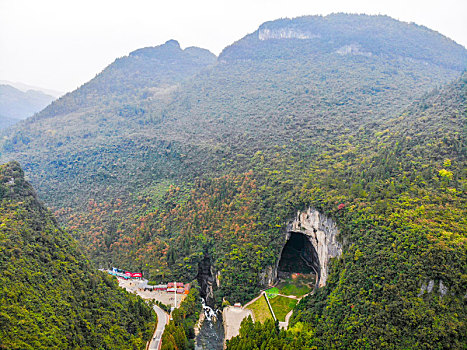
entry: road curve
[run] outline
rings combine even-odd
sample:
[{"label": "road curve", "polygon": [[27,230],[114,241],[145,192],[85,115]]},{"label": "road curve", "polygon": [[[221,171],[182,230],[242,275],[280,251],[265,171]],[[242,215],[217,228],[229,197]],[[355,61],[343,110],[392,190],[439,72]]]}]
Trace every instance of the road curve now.
[{"label": "road curve", "polygon": [[[169,315],[162,309],[156,305],[154,305],[153,308],[157,315],[157,326],[148,346],[147,349],[156,350],[160,349],[161,345],[161,338],[164,331],[166,325],[169,319]],[[139,287],[147,285],[147,280],[144,280],[139,283],[138,286],[136,284],[130,283],[130,285],[125,281],[118,279],[120,287],[125,289],[131,293],[135,293],[143,299],[147,301],[142,294],[139,289]]]},{"label": "road curve", "polygon": [[161,343],[161,338],[165,327],[168,321],[168,316],[161,308],[156,305],[153,306],[155,313],[156,311],[157,317],[157,326],[152,338],[151,339],[148,349],[152,350],[156,350],[160,349]]}]

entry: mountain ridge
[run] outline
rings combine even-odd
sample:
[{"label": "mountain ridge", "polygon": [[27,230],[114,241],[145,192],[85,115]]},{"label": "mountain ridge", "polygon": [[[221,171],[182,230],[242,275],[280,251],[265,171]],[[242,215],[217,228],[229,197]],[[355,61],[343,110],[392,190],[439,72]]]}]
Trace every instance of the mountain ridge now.
[{"label": "mountain ridge", "polygon": [[[32,180],[49,203],[62,209],[67,206],[69,190],[73,188],[73,201],[81,202],[80,207],[95,196],[115,196],[128,198],[129,193],[143,191],[147,184],[156,185],[161,182],[191,181],[192,177],[229,172],[230,167],[244,170],[245,161],[261,150],[273,153],[269,139],[274,134],[275,144],[293,148],[298,153],[319,149],[324,141],[338,137],[339,133],[353,133],[365,123],[391,117],[413,99],[440,84],[456,77],[460,73],[432,64],[427,66],[417,61],[390,59],[378,56],[340,55],[331,50],[309,56],[300,53],[294,58],[259,60],[251,62],[234,61],[222,63],[222,53],[218,63],[212,66],[214,55],[200,66],[184,53],[175,40],[160,46],[133,51],[130,55],[115,61],[97,77],[76,91],[61,98],[36,116],[23,122],[1,141],[0,158],[5,161],[16,157],[31,172]],[[135,69],[138,55],[164,54],[167,50],[182,55],[180,59],[195,70],[170,67],[169,74],[159,60],[143,59],[144,70]],[[295,53],[310,49],[299,40],[273,40],[276,46],[263,46],[263,50]],[[151,78],[161,76],[169,79],[166,84]],[[133,75],[121,74],[127,69],[133,69]],[[343,16],[359,21],[361,16]],[[370,21],[379,21],[379,16],[373,16]],[[301,130],[291,137],[292,130]]]},{"label": "mountain ridge", "polygon": [[155,93],[149,89],[171,90],[181,82],[214,63],[215,55],[204,49],[193,47],[182,50],[178,42],[174,40],[170,40],[160,46],[142,48],[131,52],[129,55],[118,58],[95,77],[75,90],[63,96],[35,116],[34,119],[46,118],[51,116],[69,113],[78,110],[84,106],[92,106],[106,99],[117,99],[124,103],[131,102],[135,95],[150,96]]},{"label": "mountain ridge", "polygon": [[[41,117],[25,121],[1,139],[0,159],[17,158],[54,212],[79,241],[94,262],[104,267],[111,261],[144,272],[157,282],[177,279],[198,281],[200,286],[212,285],[209,294],[212,304],[246,302],[275,279],[273,272],[280,260],[290,220],[310,207],[334,221],[340,230],[343,256],[330,261],[327,284],[298,304],[288,333],[265,329],[270,338],[290,337],[312,348],[418,348],[440,343],[439,348],[465,344],[465,281],[462,274],[465,269],[466,206],[465,153],[466,83],[464,61],[466,50],[427,30],[386,18],[339,15],[334,17],[297,19],[297,27],[308,26],[310,20],[324,23],[318,39],[305,31],[284,31],[280,21],[278,31],[247,36],[225,50],[216,63],[194,71],[174,68],[166,86],[149,78],[166,72],[138,75],[136,56],[117,61],[87,87],[72,94],[55,114],[51,107]],[[335,35],[338,22],[358,23],[364,29],[370,21],[375,35],[374,40],[365,39],[361,32]],[[426,58],[399,59],[397,47],[408,55],[413,54],[404,37],[416,42],[421,34],[428,49],[420,53]],[[434,280],[455,294],[421,293],[422,286]],[[158,54],[181,51],[176,42],[170,42]],[[118,77],[125,69],[133,69],[130,81]],[[152,49],[144,49],[135,55],[151,55]],[[353,45],[349,35],[362,39]],[[388,37],[401,38],[385,45]],[[193,56],[186,61],[193,68]],[[445,43],[450,49],[438,51]],[[114,78],[120,85],[111,86]]]},{"label": "mountain ridge", "polygon": [[[349,45],[357,45],[362,47],[364,52],[376,55],[382,55],[393,56],[395,51],[397,56],[415,59],[421,59],[431,63],[440,64],[451,69],[464,69],[467,65],[467,59],[464,47],[443,35],[424,26],[420,26],[414,23],[401,22],[384,15],[349,15],[342,13],[338,13],[325,16],[305,16],[289,19],[281,19],[263,23],[257,30],[223,50],[219,56],[219,60],[227,60],[231,57],[255,58],[255,44],[282,39],[291,39],[306,48],[306,53],[312,54],[317,46],[329,52],[334,52]],[[430,46],[425,45],[428,38],[430,39]],[[277,55],[285,54],[280,50]],[[308,47],[307,42],[314,44]],[[235,49],[241,52],[234,53]],[[275,31],[275,36],[271,33]]]},{"label": "mountain ridge", "polygon": [[104,347],[110,349],[130,348],[135,349],[143,349],[152,332],[153,320],[152,310],[142,301],[119,288],[115,280],[97,270],[83,254],[77,242],[67,233],[60,228],[54,216],[38,200],[35,191],[24,178],[24,173],[17,162],[0,165],[0,278],[1,282],[0,293],[0,347],[11,349],[35,349],[68,348],[93,349]]},{"label": "mountain ridge", "polygon": [[45,88],[38,86],[27,84],[20,82],[15,82],[7,80],[0,80],[0,84],[13,86],[15,88],[21,91],[26,92],[29,90],[41,91],[46,94],[54,97],[57,98],[63,95],[64,94],[63,92]]}]

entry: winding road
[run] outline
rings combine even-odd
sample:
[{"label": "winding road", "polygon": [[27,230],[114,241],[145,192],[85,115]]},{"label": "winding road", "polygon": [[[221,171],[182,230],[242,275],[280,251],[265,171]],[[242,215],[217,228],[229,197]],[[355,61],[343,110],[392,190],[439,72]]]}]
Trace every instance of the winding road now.
[{"label": "winding road", "polygon": [[155,350],[156,350],[160,349],[161,343],[161,338],[165,327],[168,322],[168,315],[159,307],[155,305],[153,306],[155,313],[156,311],[157,317],[157,326],[149,345],[148,349]]},{"label": "winding road", "polygon": [[[156,350],[160,349],[161,345],[161,338],[165,328],[169,320],[169,315],[162,309],[158,306],[154,304],[153,308],[157,315],[157,325],[154,333],[147,348],[147,349]],[[143,296],[139,289],[140,287],[144,288],[147,284],[147,280],[140,281],[137,286],[136,282],[130,282],[118,279],[120,287],[125,289],[131,293],[135,293],[143,299],[146,300],[151,300]]]}]

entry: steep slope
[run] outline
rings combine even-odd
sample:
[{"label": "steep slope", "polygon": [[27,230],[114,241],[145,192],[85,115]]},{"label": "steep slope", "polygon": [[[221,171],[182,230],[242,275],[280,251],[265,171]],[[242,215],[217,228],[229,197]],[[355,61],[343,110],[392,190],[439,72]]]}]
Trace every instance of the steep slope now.
[{"label": "steep slope", "polygon": [[[143,49],[115,62],[92,81],[53,104],[36,117],[18,126],[12,134],[3,140],[1,158],[6,160],[16,158],[22,163],[48,204],[54,207],[98,261],[124,261],[139,265],[141,261],[132,259],[144,241],[158,238],[134,237],[133,223],[136,217],[153,210],[172,184],[186,192],[197,178],[217,177],[233,173],[233,178],[258,167],[301,171],[314,165],[314,159],[334,152],[337,145],[359,136],[359,129],[374,122],[373,128],[396,115],[408,104],[431,89],[458,76],[467,59],[466,49],[437,33],[416,25],[399,22],[383,16],[342,15],[308,17],[270,22],[225,50],[215,65],[211,67],[210,55],[198,49],[180,50],[173,41],[155,49]],[[186,59],[197,67],[179,79],[178,69]],[[266,35],[265,28],[273,34],[276,27],[287,33],[319,33],[319,37],[309,34]],[[289,187],[300,186],[302,180],[289,173]],[[129,251],[117,249],[120,243],[131,240]],[[163,78],[167,69],[170,74],[168,81]],[[273,178],[275,174],[263,173],[265,177]],[[171,235],[176,236],[180,231],[175,228]],[[200,70],[199,59],[206,64]],[[168,243],[165,236],[161,246]],[[148,61],[145,56],[157,57]]]},{"label": "steep slope", "polygon": [[216,62],[216,56],[207,50],[194,47],[190,47],[182,50],[178,42],[174,40],[169,40],[165,44],[155,47],[142,48],[132,52],[127,56],[117,59],[93,79],[75,91],[65,95],[39,114],[37,119],[66,115],[73,112],[83,114],[87,108],[93,108],[93,113],[106,111],[106,107],[110,104],[117,110],[123,108],[123,117],[129,117],[133,115],[126,115],[125,110],[126,104],[131,104],[145,99],[162,98],[174,89],[180,83]]},{"label": "steep slope", "polygon": [[[154,177],[151,173],[160,172],[156,178],[164,177],[173,172],[166,164],[174,158],[169,153],[170,143],[155,137],[149,124],[163,122],[165,112],[160,109],[148,110],[143,107],[150,100],[161,106],[172,100],[181,82],[215,62],[215,56],[207,50],[193,47],[182,50],[177,41],[171,40],[161,46],[136,50],[126,57],[118,59],[95,78],[75,91],[64,96],[53,103],[35,117],[26,121],[14,129],[3,146],[2,154],[17,154],[3,159],[17,159],[23,163],[25,168],[38,171],[36,179],[42,178],[47,181],[34,184],[45,190],[41,193],[49,204],[54,203],[61,207],[76,200],[80,204],[87,203],[89,198],[94,198],[94,191],[115,197],[133,192],[145,181]],[[68,191],[55,191],[55,189],[74,188],[70,197]],[[30,154],[24,158],[15,151]]]},{"label": "steep slope", "polygon": [[326,16],[307,16],[291,19],[282,19],[264,23],[256,31],[223,50],[218,59],[227,61],[243,59],[258,60],[312,55],[318,52],[370,57],[375,56],[405,60],[417,60],[425,63],[439,65],[449,69],[461,70],[465,68],[466,63],[465,49],[451,40],[428,28],[411,23],[400,22],[387,16],[349,15],[339,13]]},{"label": "steep slope", "polygon": [[[343,191],[335,189],[326,194],[328,205],[338,198],[347,205],[342,216],[343,238],[352,243],[342,261],[338,262],[330,285],[300,305],[297,319],[311,322],[322,347],[328,347],[336,342],[347,348],[359,348],[354,340],[371,347],[424,348],[462,348],[465,343],[467,309],[465,303],[467,285],[465,280],[466,262],[467,217],[466,176],[467,163],[465,126],[467,122],[467,74],[460,79],[441,90],[433,93],[411,107],[399,117],[387,123],[371,142],[373,147],[363,144],[358,152],[361,165],[355,168],[349,195],[342,198]],[[350,177],[342,174],[341,182]],[[338,333],[342,329],[347,329],[345,333]]]},{"label": "steep slope", "polygon": [[[230,343],[241,350],[256,342],[282,348],[275,340],[286,336],[300,348],[459,348],[465,343],[465,308],[466,168],[465,139],[466,109],[466,75],[438,91],[432,88],[458,77],[465,66],[466,49],[425,28],[378,16],[333,15],[272,22],[250,35],[225,50],[215,66],[206,68],[170,89],[143,96],[125,93],[123,104],[113,92],[105,93],[101,104],[90,93],[89,104],[68,105],[65,99],[56,115],[51,110],[18,127],[13,135],[3,141],[2,158],[19,157],[45,196],[99,263],[111,260],[146,271],[157,281],[198,279],[213,303],[246,301],[275,278],[273,272],[285,242],[287,223],[300,212],[312,207],[337,223],[343,257],[330,261],[327,284],[297,306],[290,333],[276,331],[274,325],[250,326],[242,335],[258,330],[256,337]],[[70,100],[86,91],[85,87],[68,96]],[[311,35],[319,29],[319,38]]]},{"label": "steep slope", "polygon": [[55,99],[55,98],[40,91],[28,90],[30,91],[23,92],[9,85],[0,85],[0,129],[12,125],[20,120],[31,116],[35,113],[40,111]]},{"label": "steep slope", "polygon": [[341,230],[340,240],[344,243],[343,256],[333,263],[327,285],[301,301],[296,307],[290,332],[279,332],[272,323],[261,326],[245,323],[240,337],[233,339],[227,348],[232,349],[270,345],[272,349],[335,348],[355,349],[368,348],[462,349],[465,345],[467,307],[465,303],[467,284],[465,279],[466,263],[467,218],[466,173],[467,76],[465,72],[460,79],[438,91],[434,91],[410,107],[398,117],[386,122],[378,132],[362,129],[357,143],[344,145],[331,156],[336,160],[322,173],[326,159],[318,160],[321,169],[308,172],[308,181],[300,191],[303,201],[333,216]]},{"label": "steep slope", "polygon": [[60,229],[51,213],[39,202],[33,189],[25,180],[22,170],[16,162],[0,165],[0,349],[143,349],[151,334],[154,319],[150,308],[142,301],[118,288],[116,281],[96,270],[93,266],[79,250],[75,241],[65,232]]}]

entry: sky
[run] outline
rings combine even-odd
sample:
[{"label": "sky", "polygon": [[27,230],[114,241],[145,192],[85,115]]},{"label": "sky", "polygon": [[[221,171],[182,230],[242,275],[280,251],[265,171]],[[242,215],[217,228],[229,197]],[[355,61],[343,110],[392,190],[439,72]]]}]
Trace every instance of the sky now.
[{"label": "sky", "polygon": [[22,0],[0,0],[0,79],[66,92],[71,91],[88,81],[116,59],[138,48],[159,45],[170,39],[177,39],[182,47],[195,46],[206,48],[217,54],[226,46],[256,30],[263,22],[280,18],[307,15],[324,15],[336,12],[376,14],[384,14],[400,20],[424,25],[449,37],[467,48],[467,0],[370,0],[218,0]]}]

